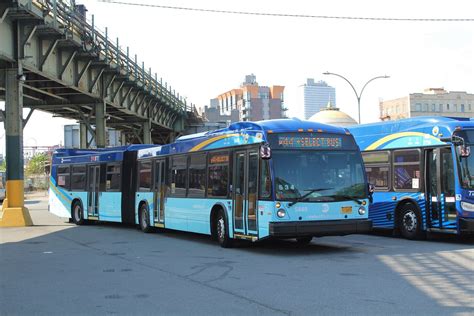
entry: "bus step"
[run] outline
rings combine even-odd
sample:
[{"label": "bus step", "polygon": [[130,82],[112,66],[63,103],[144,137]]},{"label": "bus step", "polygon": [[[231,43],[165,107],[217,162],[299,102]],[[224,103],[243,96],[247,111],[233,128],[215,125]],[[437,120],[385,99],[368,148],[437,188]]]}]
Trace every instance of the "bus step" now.
[{"label": "bus step", "polygon": [[234,233],[234,238],[239,239],[243,239],[247,240],[254,241],[258,240],[258,237],[257,236],[253,236],[241,234],[238,234]]},{"label": "bus step", "polygon": [[452,229],[436,228],[428,228],[427,230],[428,232],[439,233],[443,233],[456,234],[457,232],[457,230],[456,229]]},{"label": "bus step", "polygon": [[99,220],[99,217],[98,216],[94,216],[88,215],[87,221],[88,220]]},{"label": "bus step", "polygon": [[154,223],[154,227],[163,228],[166,226],[162,223]]}]

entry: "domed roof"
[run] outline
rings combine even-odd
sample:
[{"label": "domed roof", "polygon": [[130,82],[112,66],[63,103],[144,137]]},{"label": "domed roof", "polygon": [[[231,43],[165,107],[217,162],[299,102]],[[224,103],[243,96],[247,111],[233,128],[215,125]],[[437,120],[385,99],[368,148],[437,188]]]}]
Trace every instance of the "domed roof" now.
[{"label": "domed roof", "polygon": [[339,110],[340,109],[333,106],[328,101],[328,106],[324,109],[322,109],[311,117],[310,116],[309,121],[317,122],[336,126],[345,127],[350,126],[357,125],[357,121],[356,121],[351,117],[347,114]]}]

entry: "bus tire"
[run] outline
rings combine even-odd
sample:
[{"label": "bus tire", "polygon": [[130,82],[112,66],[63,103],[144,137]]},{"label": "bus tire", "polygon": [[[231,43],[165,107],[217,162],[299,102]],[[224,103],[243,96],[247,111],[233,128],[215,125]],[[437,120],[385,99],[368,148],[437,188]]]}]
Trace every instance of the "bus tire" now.
[{"label": "bus tire", "polygon": [[398,225],[400,233],[404,238],[412,240],[419,239],[423,238],[422,226],[422,222],[420,214],[418,209],[415,205],[411,203],[407,203],[402,206],[399,211],[399,221]]},{"label": "bus tire", "polygon": [[231,248],[233,244],[233,240],[229,237],[228,225],[225,215],[224,217],[224,213],[221,209],[218,213],[217,217],[215,230],[216,234],[217,240],[221,247],[226,248]]},{"label": "bus tire", "polygon": [[306,236],[304,237],[300,237],[296,238],[296,240],[297,244],[302,246],[305,245],[309,244],[312,241],[313,237],[311,236]]},{"label": "bus tire", "polygon": [[72,209],[72,215],[71,213],[72,218],[72,222],[76,224],[77,225],[84,225],[85,223],[83,209],[81,202],[77,201],[76,200],[73,204]]},{"label": "bus tire", "polygon": [[142,203],[140,207],[140,212],[139,221],[140,229],[145,233],[149,233],[152,231],[152,227],[150,226],[150,222],[148,206],[147,207],[146,203]]}]

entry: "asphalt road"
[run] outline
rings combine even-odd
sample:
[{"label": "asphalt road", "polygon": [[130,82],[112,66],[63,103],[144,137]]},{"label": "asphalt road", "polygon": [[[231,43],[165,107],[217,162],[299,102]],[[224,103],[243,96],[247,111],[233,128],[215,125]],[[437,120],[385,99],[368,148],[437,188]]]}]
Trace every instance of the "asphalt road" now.
[{"label": "asphalt road", "polygon": [[258,243],[242,243],[232,249],[222,249],[206,236],[170,231],[152,234],[142,234],[137,228],[106,224],[99,224],[77,227],[48,213],[46,196],[39,194],[26,201],[36,226],[25,228],[0,228],[0,315],[132,314],[137,315],[280,315],[470,315],[474,315],[474,239],[459,240],[441,236],[434,241],[408,241],[383,234],[317,238],[309,246],[298,246],[292,241],[281,241]]}]

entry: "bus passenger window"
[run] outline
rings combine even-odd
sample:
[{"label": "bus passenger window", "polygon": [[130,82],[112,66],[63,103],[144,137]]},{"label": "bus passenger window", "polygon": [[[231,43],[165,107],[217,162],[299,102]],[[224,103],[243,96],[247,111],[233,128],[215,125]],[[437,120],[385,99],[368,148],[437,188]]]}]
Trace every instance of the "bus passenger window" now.
[{"label": "bus passenger window", "polygon": [[86,182],[86,167],[84,166],[72,166],[71,186],[71,190],[76,191],[83,191],[85,190]]},{"label": "bus passenger window", "polygon": [[187,170],[187,157],[183,156],[178,157],[173,157],[172,160],[171,186],[171,196],[178,197],[186,197]]},{"label": "bus passenger window", "polygon": [[229,156],[228,152],[222,152],[220,153],[213,153],[209,155],[208,180],[208,197],[226,197],[228,193],[228,186]]},{"label": "bus passenger window", "polygon": [[151,188],[151,162],[140,162],[139,165],[139,186],[138,190],[141,191],[149,191]]},{"label": "bus passenger window", "polygon": [[120,165],[108,165],[107,168],[107,172],[106,187],[107,191],[118,191],[120,190],[121,176],[121,170]]},{"label": "bus passenger window", "polygon": [[189,170],[189,197],[205,197],[206,175],[206,154],[201,154],[199,155],[192,155],[191,158]]},{"label": "bus passenger window", "polygon": [[395,151],[394,154],[394,188],[401,190],[420,190],[420,159],[419,150],[405,150],[403,151]]}]

